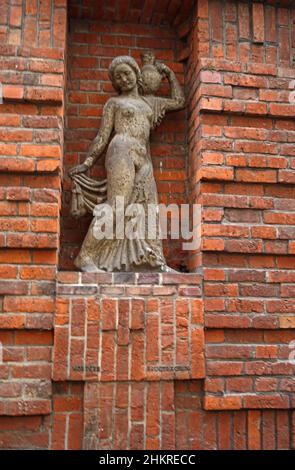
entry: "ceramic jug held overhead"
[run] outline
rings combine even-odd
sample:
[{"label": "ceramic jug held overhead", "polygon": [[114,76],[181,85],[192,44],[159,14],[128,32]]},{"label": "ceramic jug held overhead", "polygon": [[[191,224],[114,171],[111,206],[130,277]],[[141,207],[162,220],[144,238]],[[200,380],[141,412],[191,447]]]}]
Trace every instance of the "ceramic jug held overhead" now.
[{"label": "ceramic jug held overhead", "polygon": [[160,86],[163,76],[158,70],[156,66],[155,55],[151,52],[146,52],[141,55],[142,65],[143,63],[142,71],[143,91],[145,95],[154,95],[158,90]]}]

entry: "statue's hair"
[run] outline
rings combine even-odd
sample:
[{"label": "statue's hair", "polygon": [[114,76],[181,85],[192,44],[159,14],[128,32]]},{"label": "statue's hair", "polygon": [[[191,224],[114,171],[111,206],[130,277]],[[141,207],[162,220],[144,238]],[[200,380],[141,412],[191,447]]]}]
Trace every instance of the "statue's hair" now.
[{"label": "statue's hair", "polygon": [[129,56],[119,56],[115,58],[114,58],[111,63],[108,70],[109,77],[115,90],[120,93],[121,90],[116,86],[114,76],[115,69],[118,65],[122,64],[126,64],[131,67],[135,74],[136,74],[138,87],[140,92],[142,91],[142,80],[141,71],[137,63],[133,57]]}]

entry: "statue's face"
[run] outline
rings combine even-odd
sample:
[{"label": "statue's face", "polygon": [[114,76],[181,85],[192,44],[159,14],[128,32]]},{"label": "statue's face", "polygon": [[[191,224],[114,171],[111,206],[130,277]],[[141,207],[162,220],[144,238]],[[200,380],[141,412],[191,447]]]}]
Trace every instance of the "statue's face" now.
[{"label": "statue's face", "polygon": [[123,92],[130,91],[136,86],[137,81],[137,77],[135,73],[131,67],[127,64],[122,63],[124,64],[120,64],[115,68],[114,75],[114,82],[115,86]]}]

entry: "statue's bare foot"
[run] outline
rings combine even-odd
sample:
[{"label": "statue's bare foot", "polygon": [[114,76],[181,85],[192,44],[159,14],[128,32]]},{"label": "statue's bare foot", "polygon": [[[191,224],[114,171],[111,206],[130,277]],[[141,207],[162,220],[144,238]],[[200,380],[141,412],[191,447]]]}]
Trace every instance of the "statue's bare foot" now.
[{"label": "statue's bare foot", "polygon": [[161,268],[161,272],[173,273],[177,273],[177,274],[180,272],[172,268],[167,265],[162,265]]},{"label": "statue's bare foot", "polygon": [[93,262],[89,262],[89,263],[81,267],[81,269],[83,272],[92,273],[105,273],[106,271],[99,269]]}]

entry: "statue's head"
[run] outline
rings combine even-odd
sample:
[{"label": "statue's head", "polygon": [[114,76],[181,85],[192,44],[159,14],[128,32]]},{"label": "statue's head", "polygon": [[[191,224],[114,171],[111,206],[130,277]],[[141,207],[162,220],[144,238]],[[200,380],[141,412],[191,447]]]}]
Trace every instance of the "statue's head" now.
[{"label": "statue's head", "polygon": [[130,56],[117,56],[111,63],[109,67],[109,76],[111,81],[114,88],[118,93],[122,93],[124,91],[130,91],[137,85],[141,92],[142,84],[141,71],[136,61]]}]

